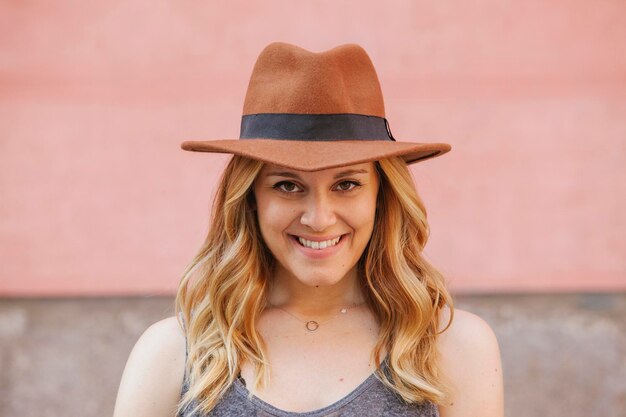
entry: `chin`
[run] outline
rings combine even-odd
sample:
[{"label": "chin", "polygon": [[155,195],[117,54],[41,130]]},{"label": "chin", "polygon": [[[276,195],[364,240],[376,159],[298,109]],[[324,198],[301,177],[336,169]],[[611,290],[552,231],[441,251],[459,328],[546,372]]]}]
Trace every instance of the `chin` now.
[{"label": "chin", "polygon": [[348,274],[326,273],[323,272],[313,273],[309,271],[303,274],[292,273],[293,277],[303,284],[312,287],[326,287],[334,285],[340,282]]},{"label": "chin", "polygon": [[342,279],[340,278],[335,279],[327,277],[316,277],[308,278],[300,279],[298,280],[303,284],[312,287],[326,287],[334,285],[338,283]]}]

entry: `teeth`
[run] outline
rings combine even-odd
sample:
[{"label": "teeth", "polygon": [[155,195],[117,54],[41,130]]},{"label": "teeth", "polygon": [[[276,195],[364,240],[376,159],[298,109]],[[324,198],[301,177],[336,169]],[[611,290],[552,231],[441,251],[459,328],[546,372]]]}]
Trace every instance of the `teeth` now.
[{"label": "teeth", "polygon": [[334,246],[339,242],[340,238],[341,237],[338,237],[334,239],[318,242],[319,241],[313,241],[307,240],[301,237],[298,237],[298,240],[303,246],[314,249],[319,249],[317,250],[324,249]]}]

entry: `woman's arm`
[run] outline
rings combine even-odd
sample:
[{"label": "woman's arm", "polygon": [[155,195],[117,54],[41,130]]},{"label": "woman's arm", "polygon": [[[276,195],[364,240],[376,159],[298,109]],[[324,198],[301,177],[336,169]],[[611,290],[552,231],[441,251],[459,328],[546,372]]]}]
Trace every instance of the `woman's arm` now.
[{"label": "woman's arm", "polygon": [[184,335],[175,317],[170,317],[154,324],[148,328],[138,340],[129,357],[121,380],[114,411],[114,417],[174,417],[182,386],[184,374],[185,348],[185,340]]},{"label": "woman's arm", "polygon": [[[481,318],[471,313],[455,308],[453,322],[450,328],[440,336],[439,345],[441,356],[441,370],[453,385],[453,393],[447,405],[439,407],[440,417],[500,417],[504,416],[503,380],[500,353],[497,339],[489,325]],[[443,314],[442,321],[444,327],[448,320],[447,314]]]}]

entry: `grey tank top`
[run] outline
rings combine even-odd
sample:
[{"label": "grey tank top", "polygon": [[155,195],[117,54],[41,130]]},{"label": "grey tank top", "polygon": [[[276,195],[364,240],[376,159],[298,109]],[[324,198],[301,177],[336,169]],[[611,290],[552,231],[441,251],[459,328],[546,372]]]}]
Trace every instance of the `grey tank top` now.
[{"label": "grey tank top", "polygon": [[[439,417],[437,405],[429,402],[420,404],[409,404],[382,383],[375,374],[371,374],[367,379],[346,396],[334,403],[321,409],[301,413],[284,411],[254,396],[250,397],[244,381],[241,377],[237,378],[212,410],[207,414],[190,414],[195,405],[194,401],[179,417],[237,417],[248,416],[267,417],[271,416],[282,417],[376,417],[380,416],[397,417]],[[185,374],[181,396],[188,390],[188,378]],[[383,372],[387,370],[387,362],[385,359],[381,365]]]}]

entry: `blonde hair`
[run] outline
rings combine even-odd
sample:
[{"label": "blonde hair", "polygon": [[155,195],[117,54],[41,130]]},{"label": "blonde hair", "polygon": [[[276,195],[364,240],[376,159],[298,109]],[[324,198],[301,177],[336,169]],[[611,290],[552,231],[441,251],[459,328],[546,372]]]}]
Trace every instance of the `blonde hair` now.
[{"label": "blonde hair", "polygon": [[[263,166],[262,162],[234,155],[222,176],[214,202],[211,226],[202,248],[185,270],[177,292],[175,309],[178,317],[182,314],[187,335],[188,357],[186,366],[189,388],[179,403],[178,413],[188,409],[208,414],[235,380],[243,358],[254,365],[256,378],[254,383],[257,388],[270,382],[264,344],[255,323],[266,306],[268,283],[275,262],[261,236],[254,209],[253,184]],[[374,228],[371,238],[358,264],[366,301],[380,323],[379,338],[372,354],[379,364],[383,350],[388,352],[389,376],[377,369],[378,378],[408,402],[431,401],[441,405],[450,389],[438,371],[436,342],[441,309],[447,304],[450,308],[450,319],[444,331],[449,327],[453,317],[452,299],[445,287],[443,276],[421,255],[429,233],[424,205],[417,194],[410,172],[402,158],[390,158],[375,162],[381,180]]]}]

